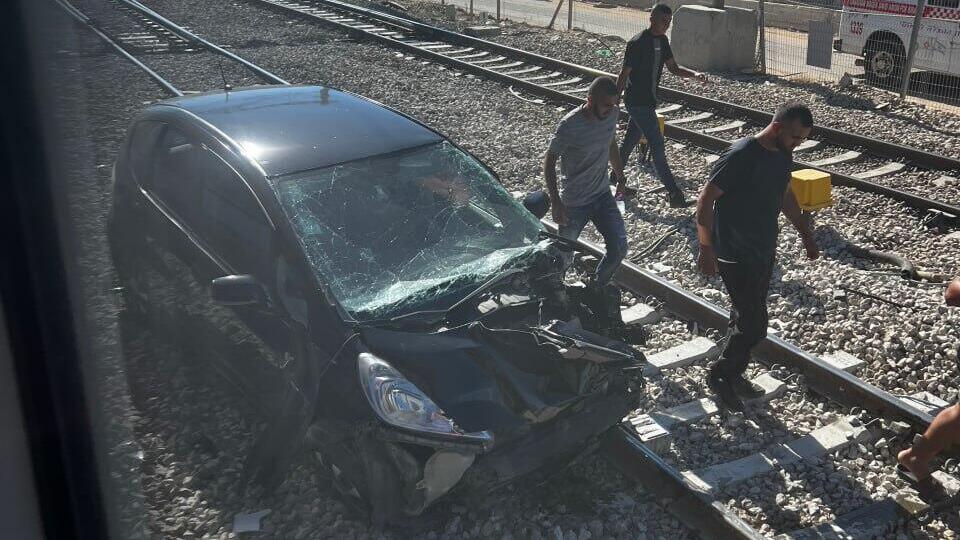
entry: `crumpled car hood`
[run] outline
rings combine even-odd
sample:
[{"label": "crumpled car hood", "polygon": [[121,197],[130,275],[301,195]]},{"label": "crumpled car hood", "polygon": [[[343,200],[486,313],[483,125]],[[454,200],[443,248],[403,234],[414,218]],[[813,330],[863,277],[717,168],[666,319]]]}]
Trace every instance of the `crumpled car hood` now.
[{"label": "crumpled car hood", "polygon": [[[471,324],[436,333],[413,333],[377,328],[365,328],[362,332],[364,342],[373,352],[393,365],[437,403],[460,427],[469,432],[487,430],[499,437],[523,427],[548,421],[577,403],[605,392],[610,379],[619,375],[618,366],[565,357],[556,347],[544,346],[542,337],[526,329],[490,328],[476,322]],[[607,339],[594,335],[597,341]],[[614,424],[620,418],[610,418]]]}]

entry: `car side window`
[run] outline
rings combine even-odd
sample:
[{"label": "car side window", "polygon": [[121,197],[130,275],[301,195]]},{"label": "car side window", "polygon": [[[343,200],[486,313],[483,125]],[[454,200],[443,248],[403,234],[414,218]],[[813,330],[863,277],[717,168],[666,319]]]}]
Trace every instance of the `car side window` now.
[{"label": "car side window", "polygon": [[160,144],[156,148],[156,156],[152,163],[151,172],[145,187],[170,211],[187,227],[196,230],[198,223],[200,186],[197,179],[202,178],[197,173],[196,163],[202,159],[202,154],[206,151],[198,144],[192,143],[180,131],[173,127],[167,127],[162,136]]},{"label": "car side window", "polygon": [[154,151],[165,126],[163,122],[151,121],[140,121],[134,128],[130,140],[128,150],[128,161],[130,169],[137,183],[143,185],[149,182],[150,172],[153,163]]},{"label": "car side window", "polygon": [[270,258],[270,243],[272,229],[255,197],[236,171],[216,154],[201,144],[191,140],[173,126],[169,126],[163,134],[154,163],[149,188],[182,224],[199,236],[205,246],[232,266],[235,272],[258,274]]},{"label": "car side window", "polygon": [[199,180],[202,185],[199,199],[201,220],[198,232],[214,252],[228,262],[237,272],[261,275],[261,271],[268,269],[271,258],[271,247],[272,229],[263,211],[252,192],[237,172],[211,151],[204,149],[203,162],[198,164],[197,173],[203,175]]}]

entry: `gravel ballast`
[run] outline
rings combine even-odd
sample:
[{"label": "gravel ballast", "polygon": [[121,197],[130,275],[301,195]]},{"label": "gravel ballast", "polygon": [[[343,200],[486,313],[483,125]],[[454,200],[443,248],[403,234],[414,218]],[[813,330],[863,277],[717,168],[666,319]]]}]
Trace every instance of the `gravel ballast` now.
[{"label": "gravel ballast", "polygon": [[[774,104],[800,99],[811,107],[818,123],[887,141],[917,147],[935,153],[960,157],[960,115],[926,107],[911,101],[902,102],[892,93],[874,88],[861,81],[849,87],[832,84],[801,83],[773,77],[718,73],[710,75],[712,83],[708,84],[678,78],[665,70],[661,84],[667,87],[770,112]],[[553,31],[523,23],[504,20],[500,22],[502,33],[485,39],[615,74],[619,72],[626,43],[612,36],[602,36],[602,42],[593,34],[576,30],[567,32]],[[478,24],[480,16],[472,16],[460,10],[455,24],[444,16],[444,7],[435,2],[412,0],[403,4],[409,9],[396,15],[418,18],[427,23],[458,30]],[[366,7],[383,10],[384,6],[368,1]],[[606,44],[613,55],[601,55],[597,52],[606,49]],[[645,28],[637,27],[637,33]]]},{"label": "gravel ballast", "polygon": [[[154,534],[182,537],[230,537],[234,514],[270,508],[262,537],[286,538],[339,537],[473,537],[590,538],[687,537],[690,533],[598,457],[590,457],[542,486],[517,486],[496,494],[483,508],[443,505],[425,515],[421,527],[409,531],[379,530],[347,512],[305,452],[277,491],[265,495],[246,489],[241,467],[247,448],[261,425],[254,411],[167,345],[143,337],[126,341],[120,358],[110,290],[114,285],[102,229],[109,198],[109,166],[132,114],[145,104],[161,97],[161,91],[116,56],[57,58],[71,74],[72,102],[64,102],[64,116],[90,114],[85,130],[75,132],[66,147],[80,149],[70,195],[84,249],[81,259],[88,310],[98,322],[98,347],[92,356],[103,361],[103,394],[109,396],[105,418],[124,418],[111,463],[115,470],[141,471],[146,502],[131,496],[124,506],[131,525],[139,521]],[[893,274],[866,273],[876,265],[845,256],[840,248],[843,239],[902,253],[926,269],[956,275],[960,240],[921,229],[919,214],[879,197],[837,188],[838,206],[816,217],[825,257],[813,263],[803,260],[796,236],[786,224],[771,296],[771,324],[784,337],[815,353],[843,349],[868,361],[863,378],[897,394],[927,389],[945,399],[955,396],[957,312],[940,307],[942,288],[908,283]],[[239,2],[209,1],[200,6],[181,0],[149,1],[148,6],[294,83],[329,84],[365,95],[414,116],[443,131],[493,167],[510,190],[528,190],[540,185],[539,158],[565,109],[518,100],[502,87],[379,47],[345,40],[345,36]],[[649,195],[628,203],[628,230],[633,251],[678,223],[682,230],[641,265],[659,262],[661,274],[719,304],[727,305],[725,290],[717,278],[704,279],[693,267],[695,234],[688,210],[669,209],[659,196]],[[703,367],[692,367],[669,378],[686,385],[652,385],[657,408],[702,397]],[[770,410],[796,408],[796,424],[779,434],[773,430],[763,444],[805,433],[823,410],[794,389]],[[709,171],[705,152],[673,144],[668,151],[676,172],[692,194]],[[655,352],[693,336],[686,323],[669,317],[655,327],[647,347]],[[189,82],[193,73],[208,84],[209,60],[154,56],[149,59]],[[864,290],[908,306],[898,308],[849,293],[843,298],[838,285]],[[753,524],[781,532],[793,522],[750,517],[752,504],[742,516]],[[708,422],[705,437],[742,437],[744,432]],[[627,176],[645,188],[656,185],[650,174],[631,165]],[[675,464],[693,464],[697,453],[679,448]],[[843,510],[864,503],[864,498],[844,502]],[[235,87],[251,80],[233,72]],[[771,499],[773,487],[761,491],[758,497]],[[130,402],[128,384],[135,386],[136,402]],[[890,459],[876,461],[889,471]]]}]

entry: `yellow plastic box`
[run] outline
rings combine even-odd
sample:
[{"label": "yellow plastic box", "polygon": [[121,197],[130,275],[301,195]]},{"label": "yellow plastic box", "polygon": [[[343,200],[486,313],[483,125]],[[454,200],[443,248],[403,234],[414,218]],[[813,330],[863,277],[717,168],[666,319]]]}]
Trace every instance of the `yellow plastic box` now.
[{"label": "yellow plastic box", "polygon": [[833,205],[831,190],[831,174],[812,169],[801,169],[793,172],[790,184],[793,192],[801,208],[806,211],[815,211]]}]

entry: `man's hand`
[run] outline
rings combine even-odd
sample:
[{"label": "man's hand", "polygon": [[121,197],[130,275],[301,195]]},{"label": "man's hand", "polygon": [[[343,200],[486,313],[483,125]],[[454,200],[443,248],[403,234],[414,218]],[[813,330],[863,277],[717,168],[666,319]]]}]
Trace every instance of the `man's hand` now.
[{"label": "man's hand", "polygon": [[807,258],[810,260],[815,260],[819,258],[820,252],[815,240],[812,235],[803,235],[802,240],[803,246],[806,252]]},{"label": "man's hand", "polygon": [[617,182],[616,187],[615,198],[618,200],[625,200],[627,197],[627,188],[625,180],[621,178],[621,180]]},{"label": "man's hand", "polygon": [[700,245],[697,265],[699,270],[703,273],[709,276],[714,275],[718,272],[718,267],[717,258],[711,245]]},{"label": "man's hand", "polygon": [[622,170],[620,171],[614,171],[613,176],[616,182],[616,197],[620,198],[624,196],[626,192],[626,177]]},{"label": "man's hand", "polygon": [[554,221],[559,225],[566,225],[567,221],[567,214],[565,206],[559,197],[551,197],[551,210]]}]

